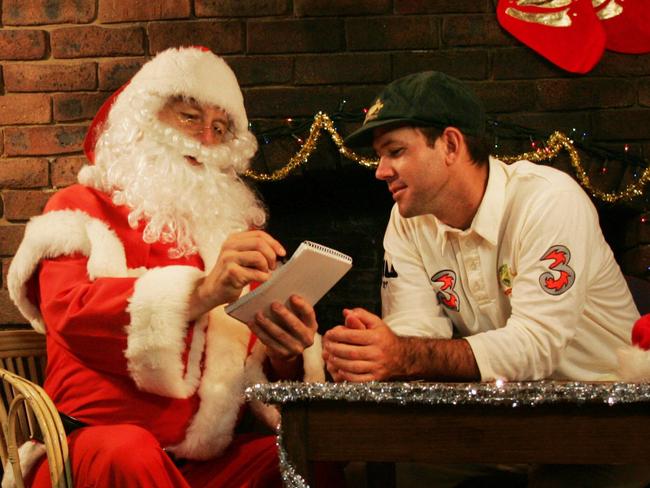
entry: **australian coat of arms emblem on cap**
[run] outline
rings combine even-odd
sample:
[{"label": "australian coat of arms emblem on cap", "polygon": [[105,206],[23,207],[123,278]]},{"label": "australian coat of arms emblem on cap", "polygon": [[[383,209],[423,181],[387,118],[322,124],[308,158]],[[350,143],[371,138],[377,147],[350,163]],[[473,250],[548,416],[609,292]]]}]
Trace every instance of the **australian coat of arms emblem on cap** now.
[{"label": "australian coat of arms emblem on cap", "polygon": [[364,124],[370,121],[376,119],[380,111],[383,107],[384,105],[381,100],[382,99],[377,99],[374,103],[369,109],[366,115],[364,120]]}]

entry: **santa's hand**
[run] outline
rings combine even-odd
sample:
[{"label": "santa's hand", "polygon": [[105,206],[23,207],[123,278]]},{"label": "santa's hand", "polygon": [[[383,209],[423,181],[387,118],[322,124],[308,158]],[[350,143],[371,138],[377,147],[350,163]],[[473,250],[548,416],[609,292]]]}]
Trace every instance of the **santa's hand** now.
[{"label": "santa's hand", "polygon": [[290,309],[278,302],[273,302],[270,307],[271,311],[270,317],[259,312],[255,315],[255,319],[248,324],[251,331],[267,346],[267,353],[270,359],[284,361],[292,360],[303,353],[305,349],[313,344],[318,325],[313,307],[306,302],[303,298],[297,295],[292,295],[289,300]]},{"label": "santa's hand", "polygon": [[248,325],[251,330],[266,347],[272,370],[276,379],[297,379],[299,375],[301,362],[299,360],[304,350],[313,344],[318,325],[313,307],[298,295],[292,295],[289,300],[289,308],[278,302],[271,303],[271,313],[268,317],[259,311]]},{"label": "santa's hand", "polygon": [[224,243],[216,263],[210,272],[202,279],[198,283],[190,299],[189,310],[189,318],[194,319],[219,305],[235,301],[240,295],[244,287],[254,281],[261,282],[268,280],[271,270],[276,268],[278,258],[287,255],[281,244],[267,233],[260,230],[253,230],[230,235]]}]

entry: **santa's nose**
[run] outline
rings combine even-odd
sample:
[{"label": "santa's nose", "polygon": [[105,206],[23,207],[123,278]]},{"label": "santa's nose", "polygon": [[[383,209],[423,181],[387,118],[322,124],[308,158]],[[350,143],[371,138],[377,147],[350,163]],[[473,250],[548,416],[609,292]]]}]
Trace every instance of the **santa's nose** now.
[{"label": "santa's nose", "polygon": [[203,127],[198,135],[198,139],[203,145],[210,146],[218,144],[220,140],[217,134],[215,134],[213,127],[207,126],[208,127]]}]

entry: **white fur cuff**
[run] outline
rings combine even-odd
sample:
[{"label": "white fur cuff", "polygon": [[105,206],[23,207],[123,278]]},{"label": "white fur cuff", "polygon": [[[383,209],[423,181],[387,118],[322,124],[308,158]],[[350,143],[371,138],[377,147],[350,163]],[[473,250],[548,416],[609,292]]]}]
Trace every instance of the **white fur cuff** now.
[{"label": "white fur cuff", "polygon": [[617,350],[619,363],[619,375],[624,381],[633,382],[650,382],[650,352],[637,347],[631,346],[624,349]]},{"label": "white fur cuff", "polygon": [[[26,478],[40,459],[46,454],[46,448],[42,443],[34,441],[27,441],[18,448],[18,454],[19,462],[23,478]],[[3,488],[12,488],[16,487],[16,481],[11,464],[8,461],[3,468],[4,470],[4,475],[1,486]]]},{"label": "white fur cuff", "polygon": [[200,363],[204,346],[207,317],[197,321],[192,340],[186,369],[182,358],[186,347],[185,339],[188,327],[188,302],[197,282],[203,274],[199,269],[187,266],[169,266],[169,267],[150,269],[135,282],[134,292],[127,310],[131,316],[131,323],[127,328],[128,334],[126,356],[130,373],[139,388],[145,391],[175,398],[187,398],[195,392],[200,380]]}]

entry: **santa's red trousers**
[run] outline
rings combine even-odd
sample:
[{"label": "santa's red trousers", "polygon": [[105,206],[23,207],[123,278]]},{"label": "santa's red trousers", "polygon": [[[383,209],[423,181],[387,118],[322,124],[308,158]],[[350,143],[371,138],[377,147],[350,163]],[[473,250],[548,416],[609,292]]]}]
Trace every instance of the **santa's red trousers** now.
[{"label": "santa's red trousers", "polygon": [[[154,436],[143,428],[133,425],[122,424],[118,425],[88,427],[77,430],[68,437],[71,464],[75,486],[86,488],[200,488],[280,488],[282,484],[279,471],[276,441],[274,436],[261,436],[257,434],[237,434],[228,449],[218,458],[206,461],[187,461],[176,466],[170,457],[161,448]],[[45,457],[35,468],[31,486],[39,488],[52,486]]]}]

